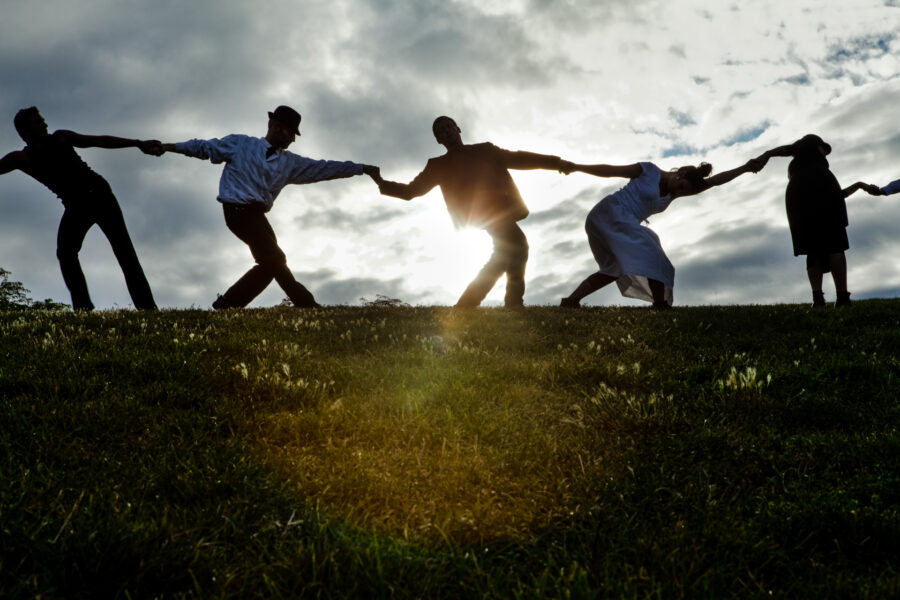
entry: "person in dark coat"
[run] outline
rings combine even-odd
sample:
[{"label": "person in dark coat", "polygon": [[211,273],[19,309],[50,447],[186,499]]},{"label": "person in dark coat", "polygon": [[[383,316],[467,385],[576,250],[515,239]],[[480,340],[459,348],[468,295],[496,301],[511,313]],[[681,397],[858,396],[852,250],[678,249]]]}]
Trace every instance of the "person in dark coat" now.
[{"label": "person in dark coat", "polygon": [[831,273],[836,290],[837,298],[835,306],[846,306],[850,304],[850,294],[847,287],[847,265],[845,251],[850,248],[847,233],[848,219],[845,198],[860,189],[870,189],[870,185],[860,182],[842,189],[837,179],[830,170],[827,158],[832,147],[816,134],[807,134],[792,144],[777,147],[767,151],[757,158],[764,163],[771,157],[793,157],[788,166],[788,183],[785,195],[786,210],[795,256],[806,255],[807,272],[813,295],[813,307],[826,306],[822,286],[824,273]]},{"label": "person in dark coat", "polygon": [[446,154],[429,159],[423,171],[407,184],[383,180],[378,181],[380,192],[385,195],[408,200],[425,194],[439,185],[449,213],[456,227],[472,226],[484,229],[492,236],[494,250],[489,260],[457,301],[456,307],[475,307],[479,305],[502,275],[506,275],[505,307],[522,307],[525,288],[525,269],[529,252],[527,240],[517,222],[528,216],[529,211],[507,169],[546,169],[559,170],[562,160],[557,156],[502,149],[490,143],[464,144],[461,137],[461,130],[452,118],[440,115],[433,123],[432,130],[437,142],[447,148]]}]

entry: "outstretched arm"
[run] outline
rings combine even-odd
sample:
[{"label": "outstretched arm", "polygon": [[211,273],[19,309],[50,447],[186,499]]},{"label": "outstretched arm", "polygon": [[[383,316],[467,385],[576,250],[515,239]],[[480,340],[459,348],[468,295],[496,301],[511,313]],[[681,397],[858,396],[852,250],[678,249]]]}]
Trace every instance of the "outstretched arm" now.
[{"label": "outstretched arm", "polygon": [[114,149],[130,147],[137,147],[144,153],[158,156],[163,153],[162,144],[157,140],[140,140],[104,135],[97,136],[80,134],[73,131],[63,130],[58,130],[53,135],[66,143],[79,148],[88,148],[93,147],[109,149]]},{"label": "outstretched arm", "polygon": [[9,153],[2,158],[0,158],[0,175],[8,173],[19,168],[25,159],[24,152],[20,151],[14,151]]},{"label": "outstretched arm", "polygon": [[754,168],[753,171],[757,172],[764,167],[769,159],[773,157],[782,157],[793,156],[796,150],[795,145],[793,144],[789,144],[770,149],[766,151],[758,157],[754,159],[759,166],[758,168]]},{"label": "outstretched arm", "polygon": [[741,175],[748,172],[758,172],[765,164],[760,158],[750,159],[747,163],[736,168],[718,173],[703,180],[704,185],[697,193],[713,187],[719,186],[729,182]]},{"label": "outstretched arm", "polygon": [[184,151],[178,150],[175,143],[164,143],[161,145],[164,152],[172,152],[182,154],[186,154]]},{"label": "outstretched arm", "polygon": [[596,164],[590,165],[573,163],[566,161],[561,161],[560,171],[567,174],[577,171],[599,177],[613,177],[634,178],[640,176],[643,170],[640,164],[618,165]]},{"label": "outstretched arm", "polygon": [[407,201],[411,199],[425,194],[438,185],[439,183],[435,169],[431,168],[429,163],[424,170],[415,177],[411,182],[407,184],[381,179],[378,183],[381,194],[402,199]]},{"label": "outstretched arm", "polygon": [[857,191],[861,189],[872,195],[884,195],[881,189],[874,185],[863,182],[857,182],[842,190],[843,197],[846,198],[853,194]]},{"label": "outstretched arm", "polygon": [[524,151],[510,151],[501,149],[504,165],[508,168],[520,170],[546,169],[549,170],[561,170],[561,165],[562,161],[559,156],[542,154]]}]

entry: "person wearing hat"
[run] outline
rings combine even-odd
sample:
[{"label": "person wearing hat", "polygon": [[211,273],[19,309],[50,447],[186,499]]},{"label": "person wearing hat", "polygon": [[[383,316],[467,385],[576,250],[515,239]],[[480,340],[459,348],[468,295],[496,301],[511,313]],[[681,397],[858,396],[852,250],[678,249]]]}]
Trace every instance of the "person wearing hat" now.
[{"label": "person wearing hat", "polygon": [[455,307],[478,307],[502,275],[506,275],[505,307],[522,307],[525,288],[525,269],[529,251],[527,239],[517,223],[530,213],[507,169],[560,169],[561,157],[520,151],[505,150],[490,143],[463,144],[461,130],[454,120],[447,116],[440,116],[433,121],[432,130],[437,142],[448,150],[444,155],[429,159],[423,171],[407,184],[377,179],[381,194],[407,200],[426,194],[436,186],[440,187],[449,213],[456,227],[474,226],[485,229],[492,238],[494,250],[489,260],[459,298]]},{"label": "person wearing hat", "polygon": [[11,152],[0,159],[0,175],[19,169],[47,187],[61,199],[65,209],[59,225],[57,240],[57,254],[64,281],[70,293],[73,309],[89,311],[94,308],[78,256],[87,233],[95,223],[106,236],[123,272],[129,293],[136,308],[150,310],[157,308],[149,285],[127,230],[121,209],[107,181],[89,167],[77,153],[74,148],[116,148],[137,147],[145,153],[159,156],[162,152],[159,141],[130,139],[104,135],[98,136],[81,134],[67,130],[58,130],[49,134],[47,124],[37,108],[33,106],[19,110],[14,118],[14,126],[26,145],[22,150]]},{"label": "person wearing hat", "polygon": [[831,170],[826,156],[831,153],[831,146],[816,134],[807,134],[792,144],[776,147],[765,152],[756,159],[764,164],[772,157],[793,157],[788,166],[788,182],[785,197],[787,215],[795,256],[806,255],[807,273],[813,296],[813,306],[822,308],[826,305],[822,288],[824,273],[831,273],[836,290],[836,307],[848,306],[851,302],[847,284],[847,265],[845,251],[850,247],[846,231],[848,220],[845,198],[860,189],[865,189],[871,193],[870,186],[860,181],[843,190]]},{"label": "person wearing hat", "polygon": [[287,106],[278,106],[269,116],[267,134],[261,138],[234,133],[219,139],[193,139],[186,142],[163,144],[163,150],[225,164],[220,180],[217,200],[222,204],[226,226],[242,241],[248,245],[256,264],[223,294],[213,302],[213,308],[218,309],[245,307],[275,279],[296,307],[315,307],[319,305],[307,288],[296,280],[287,265],[285,255],[279,246],[274,232],[266,216],[279,193],[287,184],[300,184],[348,177],[365,173],[374,178],[378,176],[378,167],[347,161],[315,160],[285,151],[300,133],[301,114]]}]

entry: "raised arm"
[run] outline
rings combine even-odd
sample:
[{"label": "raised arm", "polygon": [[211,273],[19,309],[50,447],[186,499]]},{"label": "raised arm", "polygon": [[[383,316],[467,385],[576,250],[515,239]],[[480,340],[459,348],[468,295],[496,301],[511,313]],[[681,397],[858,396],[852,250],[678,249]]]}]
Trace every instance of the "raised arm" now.
[{"label": "raised arm", "polygon": [[640,176],[643,170],[640,164],[618,165],[596,164],[591,165],[571,163],[567,161],[561,161],[560,170],[566,174],[577,171],[599,177],[611,177],[634,178]]},{"label": "raised arm", "polygon": [[20,168],[25,159],[25,153],[20,150],[18,151],[14,151],[9,153],[0,159],[0,176]]},{"label": "raised arm", "polygon": [[82,148],[89,148],[94,147],[108,149],[115,149],[131,147],[137,147],[144,153],[158,156],[163,153],[162,143],[157,140],[139,140],[106,135],[85,135],[67,130],[58,130],[53,135],[62,141],[75,147]]}]

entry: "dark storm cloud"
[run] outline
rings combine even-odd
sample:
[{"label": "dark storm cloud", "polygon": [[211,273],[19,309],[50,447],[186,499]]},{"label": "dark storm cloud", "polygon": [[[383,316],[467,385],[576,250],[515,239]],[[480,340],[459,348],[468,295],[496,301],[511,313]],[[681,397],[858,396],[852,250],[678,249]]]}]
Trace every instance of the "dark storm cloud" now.
[{"label": "dark storm cloud", "polygon": [[[444,91],[481,84],[504,85],[515,87],[544,85],[552,80],[556,71],[562,66],[575,67],[566,57],[553,53],[545,56],[526,30],[523,19],[517,15],[493,15],[459,3],[449,3],[439,0],[428,0],[419,2],[372,2],[374,18],[361,27],[358,33],[359,54],[366,56],[380,78],[402,77],[404,81],[418,80],[431,87]],[[404,74],[392,73],[391,66],[401,63],[405,64]]]},{"label": "dark storm cloud", "polygon": [[679,258],[685,251],[678,251],[669,253],[676,268],[676,286],[679,302],[688,304],[704,302],[728,303],[737,302],[754,292],[769,301],[777,300],[782,281],[794,281],[798,273],[787,276],[784,272],[787,268],[786,258],[792,256],[789,233],[786,228],[767,224],[751,224],[715,232],[697,241],[693,246],[700,251],[689,250],[688,257]]}]

